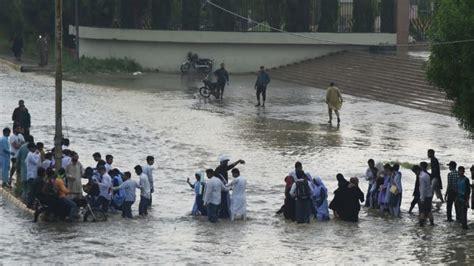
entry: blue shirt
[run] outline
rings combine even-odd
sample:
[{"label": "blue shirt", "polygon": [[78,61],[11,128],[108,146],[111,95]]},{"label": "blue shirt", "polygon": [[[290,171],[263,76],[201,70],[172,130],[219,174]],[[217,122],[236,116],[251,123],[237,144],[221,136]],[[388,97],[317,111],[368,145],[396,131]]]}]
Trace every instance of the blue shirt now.
[{"label": "blue shirt", "polygon": [[11,154],[10,152],[10,148],[9,141],[8,137],[4,136],[0,139],[0,156],[4,157],[9,159]]},{"label": "blue shirt", "polygon": [[138,183],[135,181],[131,179],[129,179],[124,182],[117,188],[114,188],[114,190],[117,189],[123,189],[125,192],[125,201],[130,202],[134,202],[136,199],[136,190],[138,187]]},{"label": "blue shirt", "polygon": [[259,71],[255,85],[256,86],[267,86],[270,82],[270,78],[268,73],[264,71]]}]

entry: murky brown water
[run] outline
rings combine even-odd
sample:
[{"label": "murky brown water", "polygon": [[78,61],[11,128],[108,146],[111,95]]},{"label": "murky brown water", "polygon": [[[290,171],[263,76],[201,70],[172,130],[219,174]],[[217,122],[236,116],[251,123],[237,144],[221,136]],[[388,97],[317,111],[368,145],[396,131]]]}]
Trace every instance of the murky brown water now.
[{"label": "murky brown water", "polygon": [[[124,220],[114,216],[108,223],[36,224],[0,197],[0,263],[140,263],[149,262],[208,263],[372,263],[474,263],[471,251],[474,247],[474,229],[464,232],[457,225],[444,223],[445,205],[435,215],[436,227],[420,229],[416,225],[416,217],[407,214],[415,177],[404,169],[403,219],[384,218],[363,209],[359,223],[353,224],[337,221],[298,226],[273,215],[283,202],[283,178],[299,159],[307,170],[322,177],[331,192],[336,188],[335,174],[341,172],[348,176],[361,176],[365,171],[367,158],[386,161],[418,162],[425,159],[427,147],[436,149],[441,163],[454,159],[465,165],[474,163],[473,143],[452,118],[347,96],[342,113],[342,126],[338,128],[328,126],[323,90],[298,86],[273,80],[269,87],[267,109],[255,109],[253,76],[233,76],[222,103],[202,99],[194,88],[201,84],[198,78],[159,74],[146,74],[136,77],[129,75],[104,75],[99,78],[84,76],[84,80],[100,85],[93,85],[65,82],[64,87],[65,134],[72,140],[71,148],[78,151],[85,166],[92,163],[91,153],[97,151],[114,154],[116,167],[130,171],[149,154],[155,155],[157,185],[151,217],[146,219]],[[188,216],[193,200],[193,193],[185,183],[186,177],[191,177],[196,170],[216,166],[219,153],[227,153],[235,159],[242,158],[248,162],[239,168],[248,180],[248,197],[249,221],[223,221],[216,225]],[[0,66],[0,122],[2,126],[10,126],[11,113],[20,98],[25,100],[33,121],[32,132],[38,141],[43,141],[51,148],[54,131],[54,80],[48,77],[17,73]],[[366,182],[361,182],[362,189],[366,191]]]}]

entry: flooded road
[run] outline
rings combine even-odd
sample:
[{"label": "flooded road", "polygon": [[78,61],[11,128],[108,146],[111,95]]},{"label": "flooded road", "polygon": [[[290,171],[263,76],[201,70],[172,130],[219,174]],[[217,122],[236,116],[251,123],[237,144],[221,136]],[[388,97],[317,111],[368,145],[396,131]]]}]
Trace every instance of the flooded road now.
[{"label": "flooded road", "polygon": [[[151,215],[145,219],[124,220],[114,215],[108,223],[36,224],[0,197],[0,262],[8,264],[32,262],[39,263],[167,263],[291,263],[398,263],[473,263],[474,230],[462,231],[458,225],[445,223],[445,204],[434,214],[437,226],[420,229],[416,224],[416,216],[407,215],[415,178],[407,169],[403,169],[402,219],[385,218],[363,209],[358,224],[335,221],[298,225],[287,222],[274,214],[283,202],[284,178],[298,159],[313,176],[321,176],[331,194],[336,188],[335,176],[339,171],[347,177],[364,175],[368,158],[386,162],[396,161],[415,163],[426,159],[426,149],[434,148],[442,165],[453,159],[466,166],[474,163],[473,142],[452,118],[358,98],[346,96],[339,128],[327,124],[327,112],[323,90],[298,86],[273,80],[267,91],[267,108],[255,108],[254,76],[232,76],[223,102],[201,99],[196,89],[201,83],[198,77],[161,74],[125,75],[84,76],[80,79],[97,85],[69,82],[64,82],[64,134],[71,139],[71,148],[79,153],[83,166],[93,165],[91,153],[114,154],[115,166],[124,171],[132,171],[135,164],[143,164],[147,155],[155,155],[155,190]],[[194,198],[193,192],[184,182],[198,170],[215,167],[220,153],[229,154],[232,159],[245,159],[247,163],[238,167],[248,180],[247,198],[249,221],[225,221],[212,226],[205,219],[189,217]],[[52,147],[54,131],[54,79],[47,77],[18,73],[0,66],[0,121],[2,127],[11,125],[11,114],[19,99],[23,99],[32,116],[32,134],[47,147]],[[365,192],[368,184],[361,180],[361,189]],[[443,168],[442,175],[445,183],[447,170]],[[137,203],[132,207],[136,215]]]}]

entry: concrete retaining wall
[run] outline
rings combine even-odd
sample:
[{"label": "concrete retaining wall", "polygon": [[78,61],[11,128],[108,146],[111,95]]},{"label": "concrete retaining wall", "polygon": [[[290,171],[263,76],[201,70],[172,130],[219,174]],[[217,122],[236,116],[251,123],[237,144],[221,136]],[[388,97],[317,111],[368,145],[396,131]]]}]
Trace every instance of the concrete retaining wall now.
[{"label": "concrete retaining wall", "polygon": [[[103,58],[114,57],[124,57],[133,58],[144,67],[167,72],[178,72],[181,64],[185,59],[188,52],[198,53],[200,57],[214,59],[216,66],[222,62],[226,63],[226,68],[233,73],[256,71],[261,64],[267,67],[275,67],[313,58],[348,49],[354,46],[344,45],[347,43],[363,45],[374,45],[382,43],[395,44],[396,40],[396,34],[386,34],[322,33],[302,33],[297,36],[286,33],[226,32],[176,31],[163,31],[95,28],[87,27],[80,27],[80,56]],[[70,26],[70,33],[74,35],[74,27]]]}]

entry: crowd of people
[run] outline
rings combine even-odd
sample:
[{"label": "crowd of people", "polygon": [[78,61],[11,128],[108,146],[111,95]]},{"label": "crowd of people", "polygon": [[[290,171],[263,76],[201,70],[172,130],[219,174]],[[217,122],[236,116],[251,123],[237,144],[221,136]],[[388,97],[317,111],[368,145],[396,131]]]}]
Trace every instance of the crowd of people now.
[{"label": "crowd of people", "polygon": [[[151,205],[154,188],[153,168],[154,156],[147,156],[145,164],[133,167],[139,181],[133,180],[131,172],[123,172],[113,166],[114,156],[106,155],[104,161],[99,151],[92,155],[96,165],[84,168],[77,153],[69,149],[69,139],[63,139],[62,148],[61,168],[57,170],[54,155],[54,148],[48,151],[42,142],[35,142],[30,132],[31,118],[23,100],[19,100],[19,106],[12,112],[13,131],[8,128],[3,128],[3,136],[0,140],[0,163],[3,188],[14,189],[15,193],[21,196],[29,208],[37,209],[38,205],[52,206],[58,216],[63,215],[68,221],[77,218],[77,200],[83,199],[84,191],[92,206],[105,212],[121,210],[123,218],[132,218],[132,206],[136,200],[136,189],[140,190],[139,216],[146,216]],[[365,175],[369,187],[365,196],[359,187],[359,179],[353,176],[348,182],[342,174],[336,174],[337,186],[332,201],[328,203],[328,190],[320,177],[312,177],[310,173],[303,170],[302,162],[296,162],[295,167],[285,178],[285,197],[284,204],[277,213],[283,214],[286,219],[300,223],[310,223],[312,215],[317,221],[326,221],[330,219],[329,208],[333,213],[333,217],[346,221],[357,222],[361,206],[365,201],[365,207],[393,217],[400,217],[401,213],[400,209],[403,196],[402,175],[399,164],[377,164],[370,158]],[[428,219],[433,226],[432,204],[434,195],[446,205],[447,221],[452,223],[453,204],[455,211],[455,220],[461,224],[462,228],[467,229],[467,212],[470,205],[474,210],[474,196],[471,197],[471,190],[474,186],[466,176],[466,169],[453,161],[448,163],[449,171],[445,195],[442,194],[443,184],[440,171],[440,165],[434,150],[430,149],[427,154],[429,162],[422,162],[411,167],[416,179],[413,195],[413,200],[408,211],[410,215],[417,204],[419,209],[419,225],[423,227]],[[195,216],[207,216],[209,221],[214,223],[221,219],[247,218],[246,207],[246,179],[235,166],[246,163],[241,159],[229,164],[230,158],[224,155],[219,157],[219,164],[216,168],[196,173],[194,182],[186,181],[195,192],[195,200],[191,213]],[[474,181],[474,164],[469,170]],[[229,170],[233,178],[229,181]],[[16,183],[12,182],[16,172]],[[87,180],[87,184],[83,185],[83,179]]]},{"label": "crowd of people", "polygon": [[[327,189],[319,177],[312,178],[310,172],[305,172],[300,162],[295,163],[295,169],[285,179],[285,197],[284,204],[276,214],[283,214],[286,219],[300,223],[310,223],[312,214],[317,221],[329,221],[329,209],[333,210],[333,216],[344,221],[357,222],[362,202],[366,208],[376,210],[382,214],[397,218],[401,216],[400,206],[401,208],[403,190],[402,181],[402,175],[399,164],[384,164],[380,163],[376,165],[374,159],[369,159],[365,177],[368,182],[368,189],[365,197],[359,186],[359,179],[353,176],[348,182],[341,173],[336,175],[338,187],[334,192],[334,197],[328,206]],[[428,157],[431,163],[423,162],[413,166],[411,170],[415,175],[415,185],[413,195],[413,200],[408,211],[410,215],[417,204],[419,209],[419,225],[423,227],[429,219],[430,226],[435,224],[432,212],[433,197],[435,194],[442,203],[446,202],[447,222],[453,222],[452,214],[453,204],[455,208],[455,221],[460,223],[463,229],[468,229],[467,214],[469,206],[474,210],[474,196],[471,197],[471,191],[474,186],[466,176],[466,170],[464,166],[457,167],[457,163],[452,161],[447,165],[450,171],[447,176],[447,186],[445,196],[442,195],[442,185],[439,162],[433,149],[428,149]],[[474,164],[470,169],[472,181],[474,179]],[[431,173],[428,169],[431,164]]]},{"label": "crowd of people", "polygon": [[[219,159],[220,164],[214,169],[206,169],[205,174],[208,179],[206,182],[204,179],[204,173],[195,173],[196,182],[192,185],[188,178],[187,182],[195,192],[195,200],[191,214],[197,216],[202,215],[206,215],[211,223],[216,223],[219,219],[229,219],[232,221],[238,217],[246,221],[247,216],[246,209],[246,193],[245,193],[247,182],[245,177],[241,176],[239,169],[235,168],[238,164],[245,164],[245,161],[239,160],[229,165],[230,158],[222,154]],[[229,183],[228,171],[230,170],[233,178]],[[232,190],[232,194],[228,193]]]},{"label": "crowd of people", "polygon": [[[13,135],[10,128],[3,128],[3,136],[0,140],[0,163],[3,188],[11,189],[24,200],[28,208],[34,209],[38,211],[40,206],[46,206],[58,216],[72,221],[77,218],[77,201],[83,199],[83,192],[86,192],[92,206],[106,212],[117,210],[121,210],[123,217],[132,218],[131,207],[136,199],[135,193],[137,188],[141,191],[140,196],[139,215],[146,217],[148,208],[151,207],[152,194],[154,191],[153,172],[154,156],[147,156],[145,164],[135,166],[134,170],[140,181],[131,180],[131,172],[123,172],[113,166],[113,155],[106,155],[104,161],[98,152],[93,154],[96,166],[84,168],[77,153],[69,149],[69,139],[63,139],[62,148],[61,168],[57,170],[54,155],[54,148],[48,151],[41,142],[35,142],[34,137],[29,133],[30,117],[24,101],[20,101],[12,116],[13,124]],[[87,179],[87,184],[83,185],[82,179]],[[13,181],[16,172],[16,181],[13,185]]]}]

